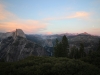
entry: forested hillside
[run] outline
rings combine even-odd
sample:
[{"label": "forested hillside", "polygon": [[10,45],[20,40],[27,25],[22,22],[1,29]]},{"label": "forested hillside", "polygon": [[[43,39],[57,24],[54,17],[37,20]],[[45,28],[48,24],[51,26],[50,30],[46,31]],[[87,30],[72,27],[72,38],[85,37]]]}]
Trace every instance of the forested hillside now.
[{"label": "forested hillside", "polygon": [[16,62],[0,62],[0,75],[100,75],[100,70],[99,68],[95,66],[84,62],[79,60],[64,58],[47,57],[36,57],[32,56],[30,57],[29,57],[23,60]]}]

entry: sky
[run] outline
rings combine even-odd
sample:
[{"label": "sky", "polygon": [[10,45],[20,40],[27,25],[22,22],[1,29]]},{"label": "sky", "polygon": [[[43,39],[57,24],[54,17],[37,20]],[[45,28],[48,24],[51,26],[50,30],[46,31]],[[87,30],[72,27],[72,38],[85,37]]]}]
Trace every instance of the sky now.
[{"label": "sky", "polygon": [[68,33],[81,33],[86,32],[90,34],[96,35],[100,35],[100,0],[0,0],[0,32],[7,32],[14,31],[16,29],[21,29],[27,34],[51,34]]}]

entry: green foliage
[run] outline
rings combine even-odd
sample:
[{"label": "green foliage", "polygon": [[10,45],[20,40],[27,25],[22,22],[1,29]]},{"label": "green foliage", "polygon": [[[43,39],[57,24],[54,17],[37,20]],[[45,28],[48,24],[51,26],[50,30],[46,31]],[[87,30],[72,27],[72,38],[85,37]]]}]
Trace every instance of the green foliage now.
[{"label": "green foliage", "polygon": [[86,56],[86,54],[84,50],[84,46],[83,43],[80,43],[80,47],[79,51],[80,57],[81,58]]},{"label": "green foliage", "polygon": [[82,58],[81,59],[82,61],[87,62],[90,64],[92,64],[98,67],[99,69],[100,67],[100,52],[91,52],[93,53],[89,54],[89,56]]},{"label": "green foliage", "polygon": [[58,56],[59,54],[58,43],[59,42],[58,39],[56,39],[56,43],[54,49],[54,56]]},{"label": "green foliage", "polygon": [[75,47],[77,46],[73,46],[70,51],[69,56],[69,58],[73,58],[77,59],[81,57],[80,56],[78,48]]},{"label": "green foliage", "polygon": [[62,45],[61,42],[60,43],[56,43],[56,46],[53,48],[55,49],[54,52],[54,56],[57,57],[63,57]]},{"label": "green foliage", "polygon": [[94,51],[90,50],[88,56],[83,58],[81,58],[81,60],[90,64],[92,64],[98,67],[99,69],[100,67],[100,41],[99,39],[98,46],[97,50]]},{"label": "green foliage", "polygon": [[100,40],[99,38],[98,47],[97,51],[99,51],[100,53]]},{"label": "green foliage", "polygon": [[74,60],[66,58],[62,58],[48,57],[35,57],[31,56],[23,60],[16,62],[0,62],[0,75],[100,75],[100,70],[96,67],[92,65],[90,65],[81,61],[77,60]]},{"label": "green foliage", "polygon": [[69,54],[69,58],[72,58],[77,59],[82,58],[86,56],[86,54],[84,50],[84,46],[83,43],[80,43],[80,45],[79,49],[75,46],[72,47]]},{"label": "green foliage", "polygon": [[62,41],[60,42],[58,42],[57,38],[56,40],[56,44],[54,48],[54,53],[55,57],[68,57],[68,55],[69,49],[68,51],[69,46],[67,37],[65,35],[62,37]]},{"label": "green foliage", "polygon": [[64,35],[62,39],[62,43],[61,41],[62,45],[62,51],[63,49],[62,53],[63,51],[63,56],[65,57],[69,57],[68,56],[69,49],[68,51],[69,47],[68,40],[66,36]]},{"label": "green foliage", "polygon": [[5,62],[4,58],[2,58],[1,60],[0,58],[0,62]]}]

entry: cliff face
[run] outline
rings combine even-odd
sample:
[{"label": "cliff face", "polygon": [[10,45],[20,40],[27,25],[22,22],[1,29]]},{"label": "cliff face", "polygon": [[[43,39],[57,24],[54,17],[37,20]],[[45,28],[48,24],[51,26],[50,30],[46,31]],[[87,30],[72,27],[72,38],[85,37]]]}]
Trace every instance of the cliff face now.
[{"label": "cliff face", "polygon": [[7,37],[1,41],[0,50],[0,59],[4,59],[6,61],[16,61],[24,58],[31,55],[38,56],[45,56],[46,54],[45,49],[44,51],[43,47],[40,46],[35,43],[30,41],[26,39],[26,37],[24,33],[21,29],[17,29],[14,33],[13,31],[13,35],[12,35],[8,37]]},{"label": "cliff face", "polygon": [[21,37],[26,38],[26,37],[24,33],[21,29],[16,29],[15,35],[15,39],[17,36]]},{"label": "cliff face", "polygon": [[21,29],[17,29],[13,32],[0,33],[0,39],[4,39],[9,37],[13,37],[14,39],[18,36],[21,37],[26,38],[25,34],[24,33]]}]

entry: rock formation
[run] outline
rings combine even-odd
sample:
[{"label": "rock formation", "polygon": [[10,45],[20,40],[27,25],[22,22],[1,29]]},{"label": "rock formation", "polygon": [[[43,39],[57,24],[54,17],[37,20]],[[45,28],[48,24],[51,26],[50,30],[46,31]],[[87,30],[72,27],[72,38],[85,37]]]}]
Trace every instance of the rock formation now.
[{"label": "rock formation", "polygon": [[16,29],[16,31],[11,33],[7,33],[6,35],[7,36],[3,38],[1,42],[0,49],[0,60],[3,59],[6,61],[16,61],[22,59],[31,55],[38,56],[45,56],[46,54],[46,52],[43,47],[40,46],[35,43],[30,41],[26,39],[26,37],[24,33],[21,29]]},{"label": "rock formation", "polygon": [[15,37],[19,36],[20,37],[26,38],[25,34],[24,33],[21,29],[16,29],[15,36]]}]

